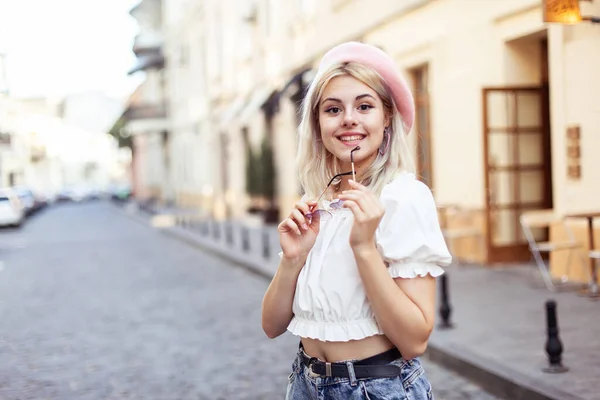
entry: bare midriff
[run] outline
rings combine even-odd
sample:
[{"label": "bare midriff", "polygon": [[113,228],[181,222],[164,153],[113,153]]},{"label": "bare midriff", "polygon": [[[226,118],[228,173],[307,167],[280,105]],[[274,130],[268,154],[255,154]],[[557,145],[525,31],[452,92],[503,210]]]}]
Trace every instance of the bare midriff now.
[{"label": "bare midriff", "polygon": [[357,360],[364,359],[389,350],[395,346],[391,342],[385,335],[375,335],[363,339],[344,342],[328,342],[307,338],[301,338],[305,353],[311,357],[315,357],[322,361],[331,363],[349,360]]}]

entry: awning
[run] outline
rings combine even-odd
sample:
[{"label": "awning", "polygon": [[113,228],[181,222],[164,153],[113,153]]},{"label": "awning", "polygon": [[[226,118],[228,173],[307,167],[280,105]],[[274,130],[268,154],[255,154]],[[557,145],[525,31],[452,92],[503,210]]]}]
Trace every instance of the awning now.
[{"label": "awning", "polygon": [[290,87],[295,84],[299,86],[300,87],[306,85],[305,78],[303,77],[308,76],[309,76],[308,72],[312,71],[312,68],[305,68],[299,72],[294,75],[293,76],[286,84],[284,87],[280,92],[280,97],[283,96]]},{"label": "awning", "polygon": [[240,114],[239,117],[240,122],[243,124],[247,123],[250,118],[261,109],[262,106],[265,102],[271,95],[274,90],[268,87],[261,87],[254,90],[248,102]]},{"label": "awning", "polygon": [[220,123],[223,127],[227,125],[233,120],[237,117],[244,107],[246,105],[248,96],[246,95],[240,95],[234,99],[234,101],[228,106],[224,110],[221,114]]},{"label": "awning", "polygon": [[315,73],[312,68],[304,68],[292,76],[287,82],[282,89],[269,99],[269,107],[273,112],[277,112],[279,104],[281,98],[288,95],[293,98],[293,97],[298,95],[308,85],[313,78]]},{"label": "awning", "polygon": [[134,73],[139,71],[144,70],[155,67],[162,68],[164,65],[165,60],[163,55],[159,53],[152,53],[150,54],[145,54],[139,55],[136,64],[128,73],[130,75]]}]

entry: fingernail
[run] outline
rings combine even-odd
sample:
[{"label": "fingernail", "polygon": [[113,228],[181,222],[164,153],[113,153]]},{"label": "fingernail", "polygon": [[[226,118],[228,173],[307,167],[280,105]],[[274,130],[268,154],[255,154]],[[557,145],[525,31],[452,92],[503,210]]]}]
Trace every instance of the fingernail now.
[{"label": "fingernail", "polygon": [[302,228],[306,230],[308,229],[308,228],[307,224],[302,224]]}]

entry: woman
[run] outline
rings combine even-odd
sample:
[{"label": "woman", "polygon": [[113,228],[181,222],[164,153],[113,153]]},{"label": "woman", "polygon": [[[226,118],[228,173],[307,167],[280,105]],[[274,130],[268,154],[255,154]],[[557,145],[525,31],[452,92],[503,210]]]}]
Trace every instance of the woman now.
[{"label": "woman", "polygon": [[271,339],[288,330],[302,339],[289,379],[286,399],[433,399],[431,388],[418,358],[425,351],[430,334],[434,326],[436,277],[443,273],[441,266],[449,266],[451,259],[440,230],[434,201],[430,190],[413,176],[414,167],[405,135],[410,130],[414,117],[413,97],[390,57],[378,48],[360,43],[350,42],[334,47],[324,56],[303,103],[303,117],[299,129],[299,151],[297,163],[305,195],[278,227],[282,251],[280,265],[263,299],[262,328]]}]

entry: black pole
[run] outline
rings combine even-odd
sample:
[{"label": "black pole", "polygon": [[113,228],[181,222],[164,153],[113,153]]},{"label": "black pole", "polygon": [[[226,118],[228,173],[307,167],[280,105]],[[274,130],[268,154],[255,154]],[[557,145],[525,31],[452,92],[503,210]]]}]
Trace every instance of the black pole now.
[{"label": "black pole", "polygon": [[543,368],[542,371],[548,373],[560,373],[568,371],[568,368],[562,365],[562,359],[563,347],[558,332],[558,327],[556,309],[556,302],[553,300],[548,300],[545,305],[546,310],[547,332],[547,339],[545,349],[548,356],[549,363],[548,367]]},{"label": "black pole", "polygon": [[241,232],[242,246],[243,251],[248,252],[249,250],[249,240],[248,229],[246,226],[242,226],[241,228]]},{"label": "black pole", "polygon": [[263,243],[263,257],[267,260],[270,256],[270,251],[269,236],[268,231],[267,229],[263,229],[262,235]]},{"label": "black pole", "polygon": [[233,244],[233,239],[231,222],[225,222],[225,227],[226,243],[229,244]]},{"label": "black pole", "polygon": [[220,238],[220,224],[217,220],[213,220],[213,235],[214,239],[219,240]]},{"label": "black pole", "polygon": [[441,317],[441,321],[437,328],[444,329],[449,329],[454,327],[453,323],[450,321],[450,317],[452,310],[449,301],[447,279],[447,275],[445,272],[440,278],[440,303],[439,312]]}]

